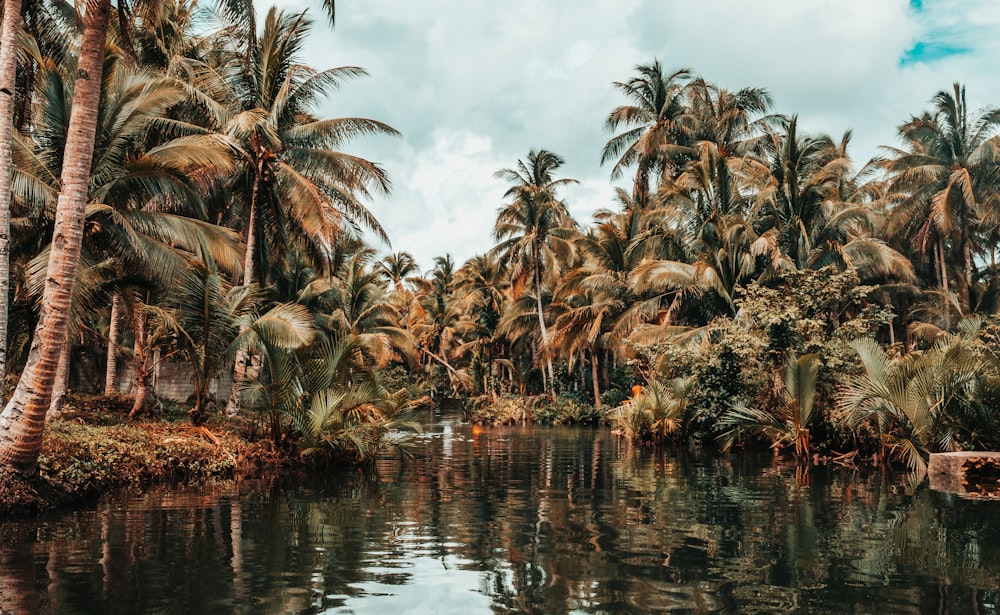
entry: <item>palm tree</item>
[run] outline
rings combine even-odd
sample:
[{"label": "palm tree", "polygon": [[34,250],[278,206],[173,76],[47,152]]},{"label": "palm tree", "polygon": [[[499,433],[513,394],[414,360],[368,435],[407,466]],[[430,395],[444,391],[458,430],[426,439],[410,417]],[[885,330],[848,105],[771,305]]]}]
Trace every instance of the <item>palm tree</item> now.
[{"label": "palm tree", "polygon": [[510,203],[500,208],[494,228],[494,236],[500,243],[492,249],[507,266],[516,300],[529,280],[533,286],[540,337],[538,346],[547,365],[549,381],[554,377],[551,357],[547,347],[548,338],[543,310],[543,271],[553,278],[558,278],[562,263],[574,253],[573,239],[576,233],[576,226],[565,205],[556,195],[558,188],[577,181],[566,178],[557,179],[552,175],[563,163],[562,157],[543,149],[530,151],[526,160],[519,160],[516,167],[499,170],[495,175],[513,183],[504,196],[511,199]]},{"label": "palm tree", "polygon": [[605,129],[613,132],[625,127],[624,132],[616,135],[606,143],[602,151],[601,164],[614,160],[611,178],[618,179],[629,166],[637,165],[632,197],[641,210],[648,205],[650,179],[654,172],[661,176],[672,175],[682,166],[687,143],[687,132],[682,120],[687,111],[684,98],[684,84],[691,75],[689,69],[679,69],[667,75],[657,59],[650,64],[636,65],[637,76],[625,83],[615,82],[614,86],[626,96],[632,104],[616,107],[605,120]]},{"label": "palm tree", "polygon": [[88,188],[100,100],[105,41],[110,12],[110,0],[88,0],[83,19],[83,37],[77,63],[77,78],[69,131],[64,152],[61,179],[62,190],[58,199],[48,277],[43,294],[39,323],[36,329],[29,358],[17,387],[0,417],[0,464],[9,465],[14,471],[24,475],[34,475],[41,446],[41,437],[51,396],[51,389],[62,348],[67,341],[67,320],[82,240],[84,211],[88,200]]},{"label": "palm tree", "polygon": [[463,302],[453,293],[456,282],[455,264],[450,255],[435,258],[435,266],[424,283],[420,283],[411,316],[412,324],[410,328],[415,338],[418,350],[431,361],[441,365],[447,372],[450,385],[453,391],[470,388],[469,375],[455,368],[449,360],[457,355],[465,340],[465,334],[472,329],[473,323],[469,320]]},{"label": "palm tree", "polygon": [[455,349],[456,353],[470,356],[470,371],[476,372],[475,382],[481,382],[483,394],[495,395],[496,369],[498,360],[505,356],[501,338],[497,331],[509,297],[509,286],[499,262],[491,253],[473,256],[456,273],[456,285],[457,301],[467,322],[465,329],[465,342]]},{"label": "palm tree", "polygon": [[15,102],[14,98],[17,62],[17,49],[16,40],[21,8],[21,0],[5,0],[3,7],[3,20],[0,26],[0,383],[5,380],[7,361],[7,338],[10,279],[10,247],[9,243],[11,208],[11,180],[13,169],[11,149],[14,109]]},{"label": "palm tree", "polygon": [[[83,36],[77,59],[77,78],[69,131],[65,146],[61,176],[61,190],[56,211],[52,253],[41,306],[41,312],[28,360],[16,389],[0,417],[0,462],[22,475],[32,475],[35,471],[58,358],[66,341],[66,324],[82,239],[84,212],[88,199],[88,187],[100,100],[105,43],[110,19],[110,0],[87,0],[83,15]],[[334,0],[323,0],[323,6],[333,18]]]},{"label": "palm tree", "polygon": [[[245,228],[246,246],[243,284],[269,279],[268,255],[284,252],[297,243],[307,247],[313,260],[328,272],[335,244],[340,233],[364,226],[389,243],[380,224],[359,199],[377,190],[387,194],[391,185],[385,171],[375,163],[338,150],[353,137],[372,134],[398,134],[386,124],[363,118],[319,119],[310,112],[327,93],[347,79],[367,74],[362,68],[346,67],[317,71],[297,63],[297,55],[312,24],[303,14],[287,15],[272,9],[267,16],[257,44],[251,47],[241,70],[191,60],[175,67],[193,82],[192,94],[204,108],[205,128],[179,121],[166,124],[176,130],[197,133],[213,132],[226,137],[242,163],[229,188],[235,200],[230,210],[220,213],[222,219]],[[247,360],[238,356],[234,371],[234,389],[226,412],[239,413],[239,387]]]},{"label": "palm tree", "polygon": [[387,299],[388,292],[381,275],[371,263],[375,254],[373,249],[367,248],[359,251],[343,264],[333,279],[318,279],[312,287],[310,293],[322,294],[327,313],[322,313],[315,316],[320,328],[332,336],[351,336],[358,351],[354,363],[360,369],[382,368],[395,359],[408,356],[412,353],[413,339],[409,332],[400,326],[400,317],[394,306]]},{"label": "palm tree", "polygon": [[419,270],[416,262],[410,253],[405,251],[390,254],[383,258],[379,264],[381,274],[387,278],[393,285],[394,290],[399,291],[403,289],[406,278]]},{"label": "palm tree", "polygon": [[862,338],[850,344],[860,358],[864,373],[848,383],[841,393],[837,404],[855,428],[864,423],[872,423],[881,439],[884,458],[891,455],[906,463],[912,471],[926,470],[926,457],[929,452],[958,450],[960,443],[956,437],[963,428],[954,418],[969,412],[967,407],[979,405],[973,397],[988,367],[984,361],[976,338],[982,323],[981,319],[971,318],[962,322],[955,335],[945,334],[928,351],[911,353],[898,359],[891,359],[875,341],[869,338]]},{"label": "palm tree", "polygon": [[724,449],[728,449],[745,433],[761,435],[771,440],[772,447],[794,446],[795,455],[798,460],[806,460],[811,454],[809,425],[813,412],[820,361],[816,354],[808,354],[797,358],[793,352],[789,351],[782,380],[781,405],[775,410],[759,409],[748,406],[745,402],[738,401],[722,416],[721,425],[730,428],[718,436]]},{"label": "palm tree", "polygon": [[952,92],[940,91],[933,97],[934,110],[913,118],[899,127],[899,134],[905,143],[906,148],[886,148],[892,157],[884,163],[891,178],[891,188],[900,198],[887,220],[887,234],[906,240],[921,258],[928,253],[938,272],[939,287],[946,290],[950,288],[949,269],[961,272],[957,288],[964,312],[968,313],[970,306],[970,290],[974,281],[974,253],[983,250],[976,239],[983,221],[996,220],[1000,205],[1000,137],[996,134],[1000,125],[1000,108],[987,108],[976,117],[970,117],[966,103],[964,86],[955,82]]},{"label": "palm tree", "polygon": [[[186,266],[188,257],[208,251],[226,271],[239,270],[239,241],[229,230],[200,221],[206,214],[198,179],[203,175],[231,170],[228,153],[209,137],[201,136],[162,140],[150,128],[154,121],[184,100],[184,92],[171,80],[128,67],[119,55],[111,52],[106,60],[101,109],[89,193],[91,202],[86,211],[87,232],[82,247],[83,258],[114,262],[113,274],[121,280],[143,278],[142,287],[152,281],[163,288],[170,286],[174,272]],[[43,211],[58,193],[58,169],[67,132],[74,81],[71,75],[63,75],[50,63],[43,67],[36,105],[40,111],[32,131],[34,140],[19,135],[15,141],[18,178],[16,189],[18,201]],[[118,324],[123,308],[140,313],[121,301],[122,284],[104,280],[116,289],[111,308],[106,384],[109,392],[116,390],[115,380]],[[59,398],[65,383],[57,380],[52,397]]]}]

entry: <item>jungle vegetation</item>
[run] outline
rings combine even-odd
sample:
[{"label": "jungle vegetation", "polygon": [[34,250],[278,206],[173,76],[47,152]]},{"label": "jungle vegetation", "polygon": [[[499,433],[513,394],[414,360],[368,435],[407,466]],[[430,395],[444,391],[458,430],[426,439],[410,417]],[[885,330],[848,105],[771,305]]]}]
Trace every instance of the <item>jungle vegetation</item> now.
[{"label": "jungle vegetation", "polygon": [[[801,459],[859,453],[920,468],[929,451],[1000,447],[997,245],[1000,240],[1000,109],[969,110],[961,83],[942,90],[898,125],[899,144],[862,163],[850,156],[851,135],[804,134],[795,115],[780,113],[763,87],[726,90],[687,68],[666,69],[656,60],[621,71],[620,106],[608,111],[602,158],[618,195],[588,221],[574,221],[561,192],[568,183],[560,154],[537,147],[496,174],[509,188],[497,196],[493,244],[462,264],[443,254],[423,269],[405,250],[382,255],[371,241],[390,240],[367,205],[392,189],[388,170],[350,152],[353,138],[395,136],[395,129],[375,119],[319,117],[319,103],[366,72],[360,67],[316,68],[303,65],[300,52],[314,22],[307,14],[272,9],[258,16],[249,2],[178,0],[130,3],[89,0],[82,15],[58,0],[5,0],[0,66],[0,191],[0,287],[0,364],[9,398],[0,422],[0,462],[22,473],[35,472],[44,423],[58,415],[71,374],[84,392],[131,395],[133,416],[157,411],[153,377],[164,361],[182,365],[193,384],[189,418],[197,426],[221,414],[260,416],[272,440],[311,455],[348,451],[365,458],[406,421],[406,410],[447,397],[462,398],[474,420],[604,422],[634,440],[729,448],[763,443]],[[196,17],[214,7],[218,26],[207,30]],[[221,374],[232,374],[233,390],[213,389]]]}]

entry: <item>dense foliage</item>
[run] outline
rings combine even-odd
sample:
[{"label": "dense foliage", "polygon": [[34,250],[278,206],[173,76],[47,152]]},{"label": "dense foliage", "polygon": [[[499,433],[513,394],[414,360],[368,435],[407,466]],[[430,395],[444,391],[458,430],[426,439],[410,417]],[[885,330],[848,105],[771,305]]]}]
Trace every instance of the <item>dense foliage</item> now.
[{"label": "dense foliage", "polygon": [[[376,119],[318,117],[318,103],[363,68],[313,69],[298,56],[312,23],[305,13],[270,11],[260,20],[225,9],[215,30],[195,26],[195,1],[177,0],[113,25],[108,44],[83,246],[74,294],[66,372],[107,362],[107,393],[132,386],[118,381],[118,359],[129,360],[136,393],[133,415],[156,407],[153,377],[162,361],[181,362],[192,380],[191,419],[199,425],[226,403],[231,413],[261,412],[274,443],[325,456],[334,450],[365,459],[401,425],[412,404],[461,396],[479,421],[608,422],[632,439],[732,447],[760,441],[804,459],[856,450],[921,466],[928,451],[998,446],[997,249],[1000,214],[1000,110],[969,114],[962,85],[935,94],[930,109],[901,120],[899,146],[860,166],[849,155],[850,135],[801,134],[796,116],[777,113],[765,88],[728,91],[685,69],[667,72],[658,62],[637,66],[631,79],[614,84],[624,101],[607,116],[603,160],[632,184],[585,226],[573,220],[559,191],[573,179],[560,176],[563,158],[542,148],[496,173],[510,188],[498,198],[493,247],[461,264],[440,256],[425,273],[405,251],[379,258],[363,234],[386,235],[364,202],[391,187],[383,167],[344,151],[353,137],[396,133]],[[79,38],[70,21],[27,22],[14,141],[11,321],[6,346],[13,365],[24,365],[44,278],[76,72],[68,61]],[[234,373],[234,392],[215,390],[220,373]]]}]

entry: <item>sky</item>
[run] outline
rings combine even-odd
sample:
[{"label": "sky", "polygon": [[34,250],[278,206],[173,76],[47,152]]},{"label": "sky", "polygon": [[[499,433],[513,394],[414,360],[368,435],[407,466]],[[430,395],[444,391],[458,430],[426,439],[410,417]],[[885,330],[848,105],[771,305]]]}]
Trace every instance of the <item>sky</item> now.
[{"label": "sky", "polygon": [[[597,209],[615,207],[610,165],[600,166],[601,149],[612,135],[604,130],[604,120],[613,108],[626,102],[611,84],[631,79],[635,66],[658,59],[666,69],[687,68],[724,88],[764,87],[773,95],[775,113],[798,114],[800,130],[840,137],[847,129],[853,131],[851,153],[858,167],[878,152],[879,146],[897,145],[896,126],[931,107],[930,98],[958,81],[966,85],[970,110],[1000,105],[1000,3],[990,0],[504,0],[336,0],[336,26],[330,29],[315,0],[278,0],[276,6],[285,11],[309,10],[316,23],[304,50],[304,62],[318,69],[352,65],[365,68],[370,76],[346,83],[317,110],[323,117],[366,117],[388,123],[402,133],[402,137],[369,137],[351,142],[344,150],[383,164],[393,180],[392,194],[375,198],[367,204],[388,233],[392,246],[373,244],[383,252],[410,251],[424,272],[432,268],[434,257],[450,254],[457,264],[494,246],[491,230],[508,184],[493,177],[497,170],[514,166],[533,149],[548,149],[566,160],[556,176],[577,179],[562,194],[577,222],[587,225]],[[627,177],[616,185],[631,189]]]}]

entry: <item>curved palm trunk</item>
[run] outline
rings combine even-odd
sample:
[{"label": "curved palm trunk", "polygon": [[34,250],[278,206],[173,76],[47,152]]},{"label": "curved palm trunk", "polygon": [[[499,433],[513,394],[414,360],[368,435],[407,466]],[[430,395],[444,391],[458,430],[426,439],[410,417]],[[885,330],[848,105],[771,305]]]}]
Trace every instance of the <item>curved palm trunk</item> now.
[{"label": "curved palm trunk", "polygon": [[19,473],[26,475],[35,473],[46,418],[60,353],[67,342],[67,328],[72,290],[78,265],[99,105],[106,35],[110,10],[110,0],[89,0],[84,14],[83,37],[78,63],[75,89],[61,175],[62,189],[58,199],[50,259],[42,299],[40,318],[35,331],[26,366],[16,389],[0,417],[0,464],[6,464]]},{"label": "curved palm trunk", "polygon": [[106,365],[105,384],[104,391],[105,395],[114,395],[117,391],[117,378],[118,338],[120,326],[120,317],[122,298],[120,293],[115,292],[113,298],[111,309],[108,339],[108,352]]},{"label": "curved palm trunk", "polygon": [[14,117],[17,44],[16,40],[21,8],[21,0],[5,0],[3,21],[0,31],[0,384],[4,381],[6,373],[6,354],[9,313],[8,297],[10,284],[9,248],[11,194],[13,165],[12,156],[13,115]]},{"label": "curved palm trunk", "polygon": [[[258,173],[255,179],[252,192],[250,213],[248,225],[247,238],[244,266],[244,276],[243,285],[250,285],[253,281],[253,277],[257,238],[256,237],[256,229],[258,213],[258,203],[261,178],[263,173],[263,158],[259,157],[257,168]],[[231,416],[238,415],[241,409],[241,389],[246,373],[247,367],[250,363],[251,359],[247,350],[241,348],[237,352],[234,363],[231,393],[227,402],[226,413]],[[244,333],[246,326],[240,326],[240,334]]]}]

